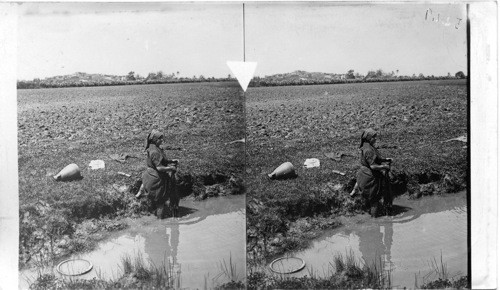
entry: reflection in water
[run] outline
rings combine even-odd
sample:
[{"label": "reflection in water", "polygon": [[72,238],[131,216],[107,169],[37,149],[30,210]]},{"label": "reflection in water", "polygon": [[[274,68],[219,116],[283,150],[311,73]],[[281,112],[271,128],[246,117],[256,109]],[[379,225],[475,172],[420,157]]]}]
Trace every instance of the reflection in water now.
[{"label": "reflection in water", "polygon": [[[177,256],[180,238],[180,223],[170,223],[165,226],[160,226],[156,229],[154,234],[149,235],[147,239],[145,240],[144,251],[152,262],[158,267],[165,265],[168,269],[172,269],[174,273],[176,273],[179,278],[181,273],[181,266],[178,260]],[[179,285],[180,281],[178,279],[174,281],[174,285]]]},{"label": "reflection in water", "polygon": [[[179,242],[179,237],[180,233],[178,224],[166,228],[166,233],[168,237],[168,247],[166,248],[170,248],[172,253],[168,256],[171,256],[172,258],[171,264],[173,265],[177,265],[178,264],[177,257],[177,250]],[[146,252],[148,252],[148,248],[146,244]]]},{"label": "reflection in water", "polygon": [[188,230],[186,226],[202,222],[207,218],[207,215],[201,212],[201,216],[191,217],[191,213],[200,214],[195,210],[189,208],[181,207],[179,211],[180,215],[180,218],[170,218],[165,220],[159,224],[152,234],[148,235],[145,241],[144,251],[152,262],[157,266],[165,265],[175,273],[177,274],[174,284],[178,287],[182,286],[181,277],[183,276],[182,269],[182,265],[179,261],[178,257],[180,240],[181,240],[181,226],[183,230]]},{"label": "reflection in water", "polygon": [[359,237],[359,249],[362,255],[365,265],[371,265],[375,264],[378,269],[381,265],[384,270],[391,270],[392,266],[391,255],[391,248],[393,240],[393,228],[392,223],[387,223],[377,226],[368,226],[366,230],[358,231],[357,233]]},{"label": "reflection in water", "polygon": [[467,271],[467,214],[464,194],[421,199],[417,201],[397,200],[407,209],[392,217],[371,218],[360,224],[350,224],[327,233],[321,238],[314,241],[309,249],[293,254],[306,262],[306,269],[290,276],[301,277],[313,273],[320,276],[326,276],[332,272],[326,271],[332,263],[335,254],[347,255],[350,251],[358,259],[371,266],[375,263],[378,269],[383,269],[391,272],[391,281],[393,286],[399,288],[408,287],[412,288],[415,284],[415,276],[417,276],[419,285],[423,284],[424,277],[428,280],[438,278],[434,275],[428,275],[432,270],[429,262],[435,258],[438,262],[442,256],[443,262],[447,263],[447,270],[452,275],[465,275]]},{"label": "reflection in water", "polygon": [[383,241],[384,239],[384,244],[386,247],[384,254],[384,260],[385,264],[383,265],[388,265],[389,269],[388,270],[386,266],[384,269],[390,271],[392,268],[391,253],[391,249],[393,238],[393,229],[392,224],[387,225],[389,226],[384,227],[384,234]]}]

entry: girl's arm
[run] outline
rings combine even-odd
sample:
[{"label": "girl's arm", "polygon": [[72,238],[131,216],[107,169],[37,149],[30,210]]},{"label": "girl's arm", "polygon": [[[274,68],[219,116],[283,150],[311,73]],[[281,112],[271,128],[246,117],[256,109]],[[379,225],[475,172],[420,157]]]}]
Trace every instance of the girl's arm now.
[{"label": "girl's arm", "polygon": [[160,172],[176,172],[176,170],[177,170],[175,166],[157,166],[156,169]]},{"label": "girl's arm", "polygon": [[372,170],[382,171],[385,170],[390,170],[390,165],[386,164],[376,165],[378,164],[374,164],[370,165],[370,167]]},{"label": "girl's arm", "polygon": [[381,158],[374,150],[369,150],[363,153],[366,162],[369,166],[371,170],[381,171],[388,170],[390,169],[390,165],[386,164],[379,164],[385,160],[385,158]]},{"label": "girl's arm", "polygon": [[168,165],[173,164],[177,165],[178,163],[178,159],[171,159],[173,160],[167,159],[163,159],[162,165],[163,164],[165,166],[170,166]]}]

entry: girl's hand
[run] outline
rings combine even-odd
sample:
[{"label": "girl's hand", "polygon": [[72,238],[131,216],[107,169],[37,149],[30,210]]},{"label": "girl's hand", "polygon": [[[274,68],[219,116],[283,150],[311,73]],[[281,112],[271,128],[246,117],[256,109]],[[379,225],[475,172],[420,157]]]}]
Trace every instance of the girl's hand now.
[{"label": "girl's hand", "polygon": [[177,170],[178,169],[174,166],[167,166],[166,169],[167,171],[172,172],[176,172]]}]

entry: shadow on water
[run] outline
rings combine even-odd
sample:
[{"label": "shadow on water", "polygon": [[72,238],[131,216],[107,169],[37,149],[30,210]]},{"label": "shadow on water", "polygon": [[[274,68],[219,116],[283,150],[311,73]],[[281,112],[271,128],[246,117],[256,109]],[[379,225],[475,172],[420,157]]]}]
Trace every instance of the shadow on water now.
[{"label": "shadow on water", "polygon": [[393,205],[392,208],[391,213],[390,211],[390,216],[395,216],[400,215],[407,212],[412,209],[410,207],[397,205]]},{"label": "shadow on water", "polygon": [[178,211],[179,218],[184,218],[182,217],[188,216],[196,212],[198,210],[194,208],[185,207],[183,206],[179,206]]}]

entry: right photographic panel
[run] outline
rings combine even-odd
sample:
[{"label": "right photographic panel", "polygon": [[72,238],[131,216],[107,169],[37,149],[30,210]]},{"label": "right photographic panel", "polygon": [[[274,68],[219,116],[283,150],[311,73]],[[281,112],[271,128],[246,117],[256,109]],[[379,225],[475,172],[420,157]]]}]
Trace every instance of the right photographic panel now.
[{"label": "right photographic panel", "polygon": [[246,104],[247,269],[247,284],[250,289],[318,288],[329,289],[364,288],[470,288],[468,231],[470,158],[469,149],[469,88],[467,8],[465,4],[362,4],[298,3],[249,3],[244,5],[245,59],[258,64],[249,89],[245,92]]}]

